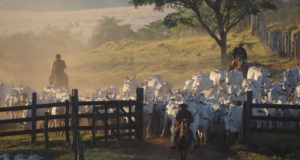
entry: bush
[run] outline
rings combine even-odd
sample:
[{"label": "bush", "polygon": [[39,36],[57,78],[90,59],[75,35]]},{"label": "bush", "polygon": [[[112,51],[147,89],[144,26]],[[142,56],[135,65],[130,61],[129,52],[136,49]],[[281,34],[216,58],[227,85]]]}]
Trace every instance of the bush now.
[{"label": "bush", "polygon": [[99,20],[98,19],[98,23],[94,30],[92,35],[90,39],[89,38],[89,43],[92,48],[95,48],[107,42],[115,41],[119,41],[125,39],[130,39],[134,37],[134,32],[131,28],[131,25],[129,24],[119,25],[120,21],[113,17],[105,17]]}]

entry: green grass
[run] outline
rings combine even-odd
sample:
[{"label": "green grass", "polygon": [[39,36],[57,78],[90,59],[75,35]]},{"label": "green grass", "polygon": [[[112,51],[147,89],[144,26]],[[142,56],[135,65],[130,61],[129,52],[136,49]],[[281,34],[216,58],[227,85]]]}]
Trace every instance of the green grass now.
[{"label": "green grass", "polygon": [[[55,134],[49,134],[49,150],[45,149],[44,142],[44,138],[43,134],[37,134],[37,141],[33,145],[31,142],[31,136],[18,136],[4,137],[0,137],[0,153],[10,153],[11,155],[22,154],[28,155],[31,154],[36,154],[41,156],[48,160],[74,160],[74,155],[71,144],[65,142],[65,136],[58,136]],[[138,150],[143,148],[147,143],[140,143],[133,141],[126,140],[122,140],[120,144],[118,144],[114,141],[105,142],[99,141],[94,147],[92,144],[92,139],[90,134],[84,132],[82,135],[82,139],[84,147],[84,153],[85,159],[90,160],[133,160],[141,156],[136,154]]]},{"label": "green grass", "polygon": [[291,134],[284,134],[264,133],[255,133],[252,137],[247,143],[247,145],[241,143],[237,143],[229,147],[229,151],[234,152],[239,159],[246,159],[269,160],[277,160],[300,159],[300,137],[299,135]]},{"label": "green grass", "polygon": [[[220,50],[213,39],[212,40],[207,34],[187,37],[177,38],[172,38],[165,40],[147,41],[127,40],[123,40],[119,42],[111,42],[104,44],[98,48],[89,50],[87,53],[82,53],[77,56],[67,57],[68,61],[77,62],[71,64],[68,71],[73,78],[70,79],[75,86],[85,86],[81,88],[95,88],[95,86],[104,87],[111,85],[117,85],[122,86],[125,76],[136,76],[141,83],[148,76],[156,74],[162,75],[164,79],[169,81],[177,88],[182,88],[186,79],[190,78],[194,74],[200,72],[207,74],[214,69],[227,69],[229,64],[224,66],[220,65]],[[242,41],[246,44],[245,47],[248,53],[250,63],[256,62],[264,65],[270,71],[273,76],[273,80],[278,81],[282,78],[281,73],[287,68],[297,66],[300,61],[289,62],[287,58],[280,58],[277,53],[263,46],[259,41],[257,37],[251,35],[250,31],[248,30],[238,34],[230,34],[228,38],[228,54],[231,53],[237,41]]]}]

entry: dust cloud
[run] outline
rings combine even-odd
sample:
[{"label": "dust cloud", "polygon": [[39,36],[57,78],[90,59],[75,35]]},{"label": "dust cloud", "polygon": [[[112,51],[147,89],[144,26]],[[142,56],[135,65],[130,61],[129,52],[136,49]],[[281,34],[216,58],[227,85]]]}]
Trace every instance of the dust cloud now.
[{"label": "dust cloud", "polygon": [[[169,12],[153,12],[153,7],[148,6],[137,9],[133,7],[124,7],[86,10],[68,11],[49,11],[45,12],[27,11],[0,11],[0,80],[13,83],[16,86],[20,85],[29,86],[40,92],[44,86],[48,85],[48,80],[53,62],[57,53],[62,54],[62,59],[66,61],[67,67],[66,71],[70,80],[70,88],[78,88],[85,92],[95,88],[103,87],[107,84],[122,83],[122,81],[105,80],[95,71],[91,65],[85,66],[86,60],[84,63],[80,58],[76,58],[78,54],[83,54],[88,51],[86,44],[87,40],[94,28],[98,19],[105,16],[112,16],[121,19],[122,23],[127,23],[131,24],[133,29],[141,28],[144,25],[164,17]],[[104,85],[99,83],[99,78],[102,78],[102,82],[105,81]],[[84,78],[81,73],[84,73]]]}]

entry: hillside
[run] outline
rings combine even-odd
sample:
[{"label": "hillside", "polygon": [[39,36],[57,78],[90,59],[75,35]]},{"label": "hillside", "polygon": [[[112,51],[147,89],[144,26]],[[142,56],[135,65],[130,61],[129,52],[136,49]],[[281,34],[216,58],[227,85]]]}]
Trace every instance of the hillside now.
[{"label": "hillside", "polygon": [[[69,67],[68,72],[72,77],[70,78],[72,87],[76,86],[85,89],[83,90],[112,85],[122,85],[125,76],[136,76],[141,83],[149,75],[157,74],[163,76],[164,79],[169,81],[173,84],[175,88],[182,88],[186,79],[190,78],[194,73],[202,72],[207,74],[214,69],[227,69],[229,66],[221,66],[219,56],[220,52],[218,47],[212,39],[207,35],[198,35],[193,37],[175,38],[148,42],[144,41],[124,40],[120,42],[110,42],[103,45],[96,49],[91,50],[87,53],[83,53],[75,57],[67,57],[66,61],[76,62]],[[233,50],[235,43],[241,40],[246,43],[245,48],[248,50],[249,62],[257,62],[265,65],[272,74],[274,80],[280,80],[282,71],[286,68],[296,65],[297,62],[289,63],[287,58],[279,58],[277,54],[262,46],[256,37],[252,37],[249,30],[239,34],[230,34],[228,41],[229,51]]]}]

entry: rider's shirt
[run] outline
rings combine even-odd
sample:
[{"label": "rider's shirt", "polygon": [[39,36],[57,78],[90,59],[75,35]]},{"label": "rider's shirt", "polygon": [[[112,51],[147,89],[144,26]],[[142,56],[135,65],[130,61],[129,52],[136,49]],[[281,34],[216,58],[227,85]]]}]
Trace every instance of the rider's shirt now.
[{"label": "rider's shirt", "polygon": [[52,72],[55,73],[55,74],[64,72],[64,70],[66,67],[65,61],[61,60],[56,60],[53,64]]},{"label": "rider's shirt", "polygon": [[192,122],[193,124],[194,119],[192,114],[186,109],[180,109],[176,116],[176,120],[177,124],[178,124],[184,120],[185,119],[189,126]]},{"label": "rider's shirt", "polygon": [[241,47],[238,47],[234,49],[233,54],[233,58],[235,59],[239,57],[240,58],[244,60],[247,60],[247,54],[245,49]]}]

